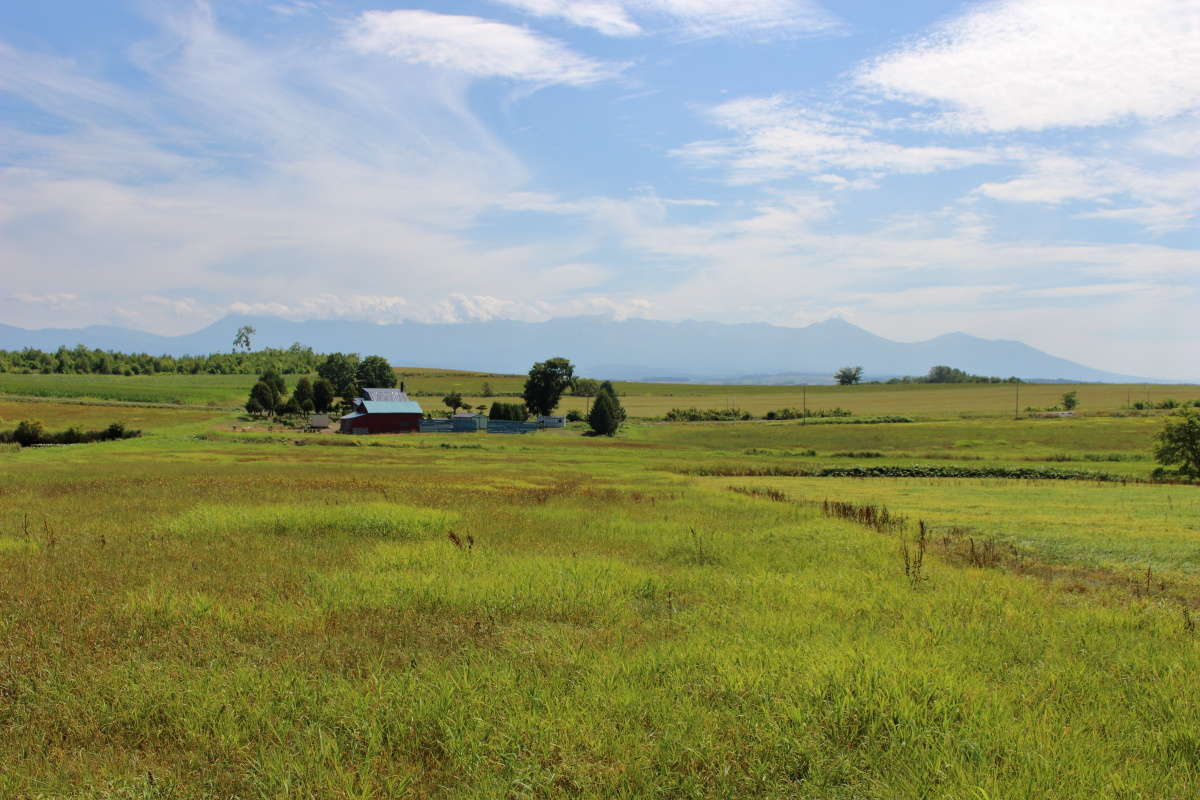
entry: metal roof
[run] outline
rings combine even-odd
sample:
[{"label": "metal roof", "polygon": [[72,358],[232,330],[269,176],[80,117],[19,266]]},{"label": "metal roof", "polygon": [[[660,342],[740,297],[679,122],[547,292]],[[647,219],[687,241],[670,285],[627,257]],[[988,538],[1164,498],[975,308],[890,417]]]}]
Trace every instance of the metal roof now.
[{"label": "metal roof", "polygon": [[379,402],[408,402],[410,399],[406,392],[397,388],[362,388],[363,397],[367,400]]},{"label": "metal roof", "polygon": [[406,401],[400,402],[364,400],[361,405],[367,414],[424,414],[419,404],[413,401]]}]

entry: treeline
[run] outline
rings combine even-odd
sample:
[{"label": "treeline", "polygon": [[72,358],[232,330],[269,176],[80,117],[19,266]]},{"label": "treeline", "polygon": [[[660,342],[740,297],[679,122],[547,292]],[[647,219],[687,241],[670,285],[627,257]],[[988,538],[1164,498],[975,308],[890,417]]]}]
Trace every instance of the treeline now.
[{"label": "treeline", "polygon": [[219,353],[197,356],[152,355],[144,353],[128,353],[88,348],[82,345],[73,348],[61,347],[51,353],[28,347],[17,351],[0,350],[0,373],[143,375],[164,374],[255,374],[272,370],[281,374],[311,374],[324,358],[308,347],[296,343],[285,349],[269,348],[253,352]]},{"label": "treeline", "polygon": [[316,371],[318,378],[314,381],[305,376],[299,379],[290,395],[281,371],[271,368],[264,371],[251,389],[244,408],[252,416],[288,417],[303,413],[326,412],[339,407],[348,408],[364,388],[390,388],[396,386],[396,376],[391,366],[383,357],[374,355],[361,358],[356,354],[332,353],[316,359],[316,363],[304,372]]},{"label": "treeline", "polygon": [[23,447],[54,444],[75,444],[133,438],[140,436],[142,431],[127,429],[122,422],[114,422],[104,429],[87,431],[72,427],[60,432],[48,432],[40,421],[32,420],[21,421],[12,431],[0,431],[0,443],[9,444],[15,443]]},{"label": "treeline", "polygon": [[925,376],[907,376],[889,379],[886,384],[939,383],[1015,383],[1020,381],[1017,377],[1002,378],[995,376],[986,376],[970,374],[962,370],[944,365],[938,365],[931,368]]}]

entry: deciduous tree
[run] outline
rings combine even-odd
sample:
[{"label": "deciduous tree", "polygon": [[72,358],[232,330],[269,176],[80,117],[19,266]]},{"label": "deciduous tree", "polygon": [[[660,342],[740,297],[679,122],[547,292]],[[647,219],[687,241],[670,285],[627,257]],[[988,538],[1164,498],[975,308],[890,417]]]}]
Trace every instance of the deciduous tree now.
[{"label": "deciduous tree", "polygon": [[570,361],[564,358],[556,357],[543,362],[536,362],[531,369],[524,387],[523,396],[526,405],[532,413],[543,415],[551,414],[565,391],[571,386],[574,374],[574,368]]},{"label": "deciduous tree", "polygon": [[860,366],[847,366],[838,370],[834,376],[835,380],[841,385],[851,385],[860,383],[864,369]]},{"label": "deciduous tree", "polygon": [[233,341],[233,351],[237,352],[240,350],[244,352],[249,352],[252,346],[251,337],[257,333],[254,327],[246,325],[238,328]]},{"label": "deciduous tree", "polygon": [[1176,466],[1180,474],[1200,479],[1200,414],[1190,409],[1185,409],[1167,418],[1162,429],[1156,435],[1156,443],[1154,454],[1157,461],[1164,466]]},{"label": "deciduous tree", "polygon": [[358,364],[356,372],[356,381],[360,387],[390,388],[395,386],[397,382],[395,373],[387,360],[380,356],[373,355],[365,358]]},{"label": "deciduous tree", "polygon": [[331,382],[322,377],[313,383],[313,402],[315,410],[322,413],[329,411],[332,407],[337,395],[336,391]]},{"label": "deciduous tree", "polygon": [[359,360],[356,354],[333,353],[326,356],[325,360],[316,368],[319,376],[329,382],[332,386],[336,395],[346,395],[348,390],[355,384]]}]

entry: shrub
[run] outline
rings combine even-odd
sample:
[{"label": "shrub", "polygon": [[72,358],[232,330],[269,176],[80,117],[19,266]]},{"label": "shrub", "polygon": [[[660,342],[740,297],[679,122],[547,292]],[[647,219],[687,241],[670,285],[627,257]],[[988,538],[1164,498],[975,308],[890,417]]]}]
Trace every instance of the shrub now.
[{"label": "shrub", "polygon": [[737,408],[715,409],[701,409],[693,407],[689,408],[674,408],[666,413],[664,420],[670,422],[732,421],[752,419],[750,414]]},{"label": "shrub", "polygon": [[498,420],[507,420],[524,421],[528,419],[529,413],[525,406],[520,403],[510,403],[495,401],[492,405],[488,415],[489,419]]},{"label": "shrub", "polygon": [[602,391],[597,394],[588,417],[588,422],[594,434],[599,435],[614,436],[621,423],[616,399],[606,391]]},{"label": "shrub", "polygon": [[45,431],[43,425],[40,421],[32,420],[22,420],[17,426],[12,435],[12,439],[23,447],[27,447],[37,444],[42,443],[45,437]]},{"label": "shrub", "polygon": [[801,409],[793,407],[788,407],[783,409],[768,411],[763,418],[767,420],[786,420],[812,418],[846,417],[852,416],[853,412],[839,407],[831,409]]},{"label": "shrub", "polygon": [[1165,467],[1176,466],[1179,474],[1195,478],[1200,477],[1200,415],[1188,408],[1165,420],[1163,429],[1156,434],[1156,443],[1154,454],[1157,461]]},{"label": "shrub", "polygon": [[133,438],[141,435],[140,431],[127,429],[123,423],[117,422],[102,430],[84,431],[74,426],[58,433],[47,432],[40,421],[26,420],[19,423],[15,429],[9,432],[0,432],[0,443],[14,443],[22,447],[27,447],[46,444],[77,444],[120,439]]}]

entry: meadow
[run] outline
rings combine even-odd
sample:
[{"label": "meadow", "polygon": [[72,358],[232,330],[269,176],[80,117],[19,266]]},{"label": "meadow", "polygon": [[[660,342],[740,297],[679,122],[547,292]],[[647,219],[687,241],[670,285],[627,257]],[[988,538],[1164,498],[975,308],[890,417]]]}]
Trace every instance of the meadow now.
[{"label": "meadow", "polygon": [[[858,416],[898,414],[937,419],[1026,415],[1026,408],[1043,409],[1058,406],[1063,392],[1076,391],[1080,414],[1108,413],[1128,408],[1137,402],[1157,405],[1169,399],[1186,405],[1200,400],[1200,387],[1183,385],[1083,384],[868,384],[856,386],[735,386],[693,383],[653,383],[617,381],[615,386],[630,417],[641,419],[660,419],[673,408],[739,408],[761,419],[768,411],[807,406],[810,410],[843,408]],[[161,374],[140,376],[0,373],[0,395],[151,404],[199,406],[233,410],[242,408],[257,375],[191,375]],[[397,377],[427,411],[446,411],[440,399],[451,392],[460,392],[470,408],[519,397],[526,376],[397,366]],[[575,410],[586,413],[591,399],[567,395],[561,401],[559,413]],[[300,376],[288,375],[286,381],[290,389]]]},{"label": "meadow", "polygon": [[[998,402],[1012,387],[980,385],[810,388],[808,403],[916,418],[905,424],[691,423],[631,422],[615,439],[582,437],[580,427],[511,438],[486,434],[352,437],[271,430],[220,408],[152,407],[0,397],[0,419],[41,418],[50,427],[134,419],[147,435],[131,441],[0,451],[0,798],[659,798],[1188,798],[1200,795],[1200,710],[1193,687],[1200,664],[1200,486],[1150,483],[1150,445],[1162,415],[1122,415],[1122,387],[1048,387],[1047,406],[1069,388],[1079,391],[1083,413],[1073,418],[1016,418]],[[974,478],[822,478],[800,473],[831,467],[878,465],[1027,467],[1076,473],[1077,480]],[[736,388],[739,407],[796,405],[793,387],[715,387],[686,398],[657,386],[637,396],[647,409],[713,404]],[[1170,387],[1173,398],[1198,397],[1197,387]],[[444,374],[407,377],[410,382],[459,379]]]}]

